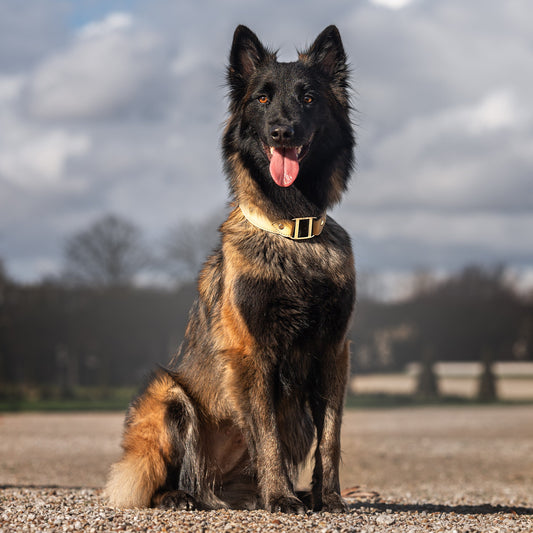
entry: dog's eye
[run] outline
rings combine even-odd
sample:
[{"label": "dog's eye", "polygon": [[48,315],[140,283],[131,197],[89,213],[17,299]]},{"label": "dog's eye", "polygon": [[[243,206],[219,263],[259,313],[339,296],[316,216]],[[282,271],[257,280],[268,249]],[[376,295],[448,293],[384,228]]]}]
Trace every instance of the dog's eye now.
[{"label": "dog's eye", "polygon": [[269,100],[268,96],[264,95],[260,95],[258,98],[258,100],[261,104],[265,104],[269,102]]},{"label": "dog's eye", "polygon": [[314,98],[310,95],[304,95],[303,100],[305,104],[311,104],[314,100]]}]

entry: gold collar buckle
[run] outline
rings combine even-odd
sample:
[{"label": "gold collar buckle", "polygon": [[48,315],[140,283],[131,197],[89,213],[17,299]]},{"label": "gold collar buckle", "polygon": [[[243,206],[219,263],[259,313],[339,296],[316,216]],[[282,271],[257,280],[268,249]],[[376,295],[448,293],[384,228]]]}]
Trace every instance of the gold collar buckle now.
[{"label": "gold collar buckle", "polygon": [[[292,220],[295,222],[292,236],[290,238],[294,240],[303,240],[312,238],[315,236],[314,229],[314,221],[317,217],[302,217],[300,218],[293,218]],[[302,230],[306,230],[305,226],[306,225],[302,226],[302,222],[307,223],[307,232],[301,235]]]},{"label": "gold collar buckle", "polygon": [[253,225],[265,231],[271,232],[293,240],[306,240],[320,235],[324,227],[326,220],[325,214],[320,217],[301,217],[288,220],[280,220],[272,222],[268,217],[257,211],[252,211],[245,205],[239,205],[240,209],[247,220]]}]

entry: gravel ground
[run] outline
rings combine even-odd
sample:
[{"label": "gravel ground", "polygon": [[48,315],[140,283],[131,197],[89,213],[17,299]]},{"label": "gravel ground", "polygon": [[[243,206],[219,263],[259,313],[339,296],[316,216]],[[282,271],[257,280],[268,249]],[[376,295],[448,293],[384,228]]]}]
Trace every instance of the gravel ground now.
[{"label": "gravel ground", "polygon": [[393,532],[455,531],[460,532],[533,531],[533,406],[523,407],[441,408],[353,411],[346,413],[343,429],[343,464],[341,482],[344,487],[361,486],[350,493],[350,512],[345,514],[310,513],[302,517],[260,512],[224,511],[202,512],[180,512],[153,510],[120,510],[107,507],[101,491],[109,465],[118,457],[122,414],[36,414],[4,415],[0,417],[0,531],[246,531]]}]

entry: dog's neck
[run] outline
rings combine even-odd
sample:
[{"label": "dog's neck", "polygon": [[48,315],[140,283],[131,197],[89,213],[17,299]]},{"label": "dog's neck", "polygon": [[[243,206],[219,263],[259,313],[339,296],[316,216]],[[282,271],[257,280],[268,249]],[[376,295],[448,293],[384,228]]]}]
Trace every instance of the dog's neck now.
[{"label": "dog's neck", "polygon": [[293,240],[306,240],[317,236],[321,234],[326,222],[326,214],[316,217],[311,216],[288,219],[281,219],[273,220],[257,207],[246,203],[241,203],[239,207],[246,220],[254,226],[262,230],[280,235]]}]

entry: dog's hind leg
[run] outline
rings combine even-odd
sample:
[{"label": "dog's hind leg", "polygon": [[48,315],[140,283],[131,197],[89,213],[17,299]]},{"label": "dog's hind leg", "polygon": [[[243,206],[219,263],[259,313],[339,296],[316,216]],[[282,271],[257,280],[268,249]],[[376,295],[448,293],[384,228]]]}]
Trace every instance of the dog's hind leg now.
[{"label": "dog's hind leg", "polygon": [[133,403],[128,412],[122,444],[124,451],[122,459],[113,466],[105,491],[110,503],[120,507],[143,507],[152,506],[173,507],[183,509],[202,508],[206,506],[217,506],[210,492],[202,486],[201,475],[203,463],[199,443],[198,417],[192,400],[172,375],[161,370],[150,383],[145,392]]}]

